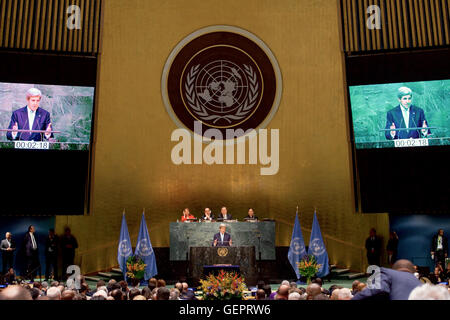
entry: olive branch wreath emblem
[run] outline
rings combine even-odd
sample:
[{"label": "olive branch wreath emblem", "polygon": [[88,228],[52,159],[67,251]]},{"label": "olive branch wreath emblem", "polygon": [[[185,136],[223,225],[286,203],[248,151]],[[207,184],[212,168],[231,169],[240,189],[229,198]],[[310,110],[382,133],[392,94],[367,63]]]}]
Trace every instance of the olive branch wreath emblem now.
[{"label": "olive branch wreath emblem", "polygon": [[194,89],[195,78],[199,70],[200,65],[195,65],[192,67],[187,75],[185,85],[185,93],[188,104],[196,115],[202,120],[213,120],[213,124],[222,119],[226,120],[231,124],[232,120],[242,120],[249,113],[257,102],[259,85],[257,82],[257,76],[252,67],[244,64],[244,70],[248,77],[250,90],[243,104],[239,107],[235,113],[222,116],[219,115],[209,114],[207,109],[198,101],[197,95]]}]

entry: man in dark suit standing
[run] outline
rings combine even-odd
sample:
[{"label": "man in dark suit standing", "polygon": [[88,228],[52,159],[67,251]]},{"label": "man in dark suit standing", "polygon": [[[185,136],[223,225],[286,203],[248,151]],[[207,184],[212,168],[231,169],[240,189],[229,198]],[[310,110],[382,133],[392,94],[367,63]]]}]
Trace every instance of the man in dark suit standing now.
[{"label": "man in dark suit standing", "polygon": [[1,242],[0,248],[2,253],[2,274],[4,275],[10,268],[14,268],[13,267],[14,252],[16,248],[15,242],[12,238],[12,234],[8,231],[5,238]]},{"label": "man in dark suit standing", "polygon": [[385,131],[385,135],[387,140],[399,139],[420,138],[425,137],[430,134],[424,112],[424,110],[416,106],[412,105],[412,89],[405,87],[398,88],[398,95],[399,105],[388,111],[385,129],[396,129],[419,128],[425,128],[423,129]]},{"label": "man in dark suit standing", "polygon": [[373,227],[370,231],[369,237],[366,239],[365,246],[367,253],[368,264],[371,265],[380,265],[381,245],[381,239],[376,235],[376,231]]},{"label": "man in dark suit standing", "polygon": [[34,226],[30,225],[24,239],[24,244],[26,259],[26,267],[27,265],[26,272],[27,276],[33,281],[37,273],[37,269],[40,264],[39,260],[38,251],[37,240],[35,236],[35,230]]},{"label": "man in dark suit standing", "polygon": [[220,224],[220,232],[214,235],[213,244],[213,246],[231,246],[232,244],[231,234],[226,233],[226,225],[224,224]]},{"label": "man in dark suit standing", "polygon": [[63,278],[66,278],[67,267],[74,264],[75,252],[75,251],[78,247],[78,243],[76,238],[71,234],[71,229],[67,226],[64,231],[64,235],[60,238],[62,252],[63,268],[62,272],[63,274]]},{"label": "man in dark suit standing", "polygon": [[[40,141],[48,140],[53,137],[51,120],[49,112],[39,107],[42,95],[40,90],[31,87],[26,94],[27,104],[28,105],[13,112],[8,129],[13,130],[7,132],[7,140]],[[15,130],[45,130],[45,133],[35,132],[20,132]]]},{"label": "man in dark suit standing", "polygon": [[45,260],[46,264],[45,273],[45,279],[48,281],[50,278],[50,272],[53,271],[54,280],[60,279],[58,277],[57,259],[58,253],[58,236],[55,234],[54,229],[50,229],[47,237],[45,243]]},{"label": "man in dark suit standing", "polygon": [[379,274],[374,276],[380,278],[374,284],[370,284],[367,288],[357,293],[352,300],[363,300],[367,299],[388,300],[407,300],[411,291],[422,284],[414,275],[415,269],[413,264],[407,260],[401,259],[394,263],[393,268],[391,269],[381,267]]},{"label": "man in dark suit standing", "polygon": [[432,240],[431,251],[432,258],[434,259],[435,263],[435,267],[440,263],[441,267],[445,269],[445,258],[447,258],[448,254],[448,241],[447,237],[444,236],[444,231],[443,229],[439,229],[437,234],[434,235]]},{"label": "man in dark suit standing", "polygon": [[227,208],[225,206],[221,208],[221,211],[218,218],[221,219],[226,220],[230,220],[232,219],[232,215],[227,212]]}]

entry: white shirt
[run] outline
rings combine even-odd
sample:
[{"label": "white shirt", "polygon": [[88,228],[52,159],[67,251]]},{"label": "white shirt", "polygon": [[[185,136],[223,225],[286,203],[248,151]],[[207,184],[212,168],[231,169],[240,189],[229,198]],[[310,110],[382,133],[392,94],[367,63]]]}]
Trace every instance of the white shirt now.
[{"label": "white shirt", "polygon": [[408,128],[409,128],[409,122],[410,108],[404,108],[404,107],[400,105],[401,110],[403,115],[404,123],[405,121],[405,127]]},{"label": "white shirt", "polygon": [[8,245],[9,248],[11,248],[11,244],[10,240],[6,238]]},{"label": "white shirt", "polygon": [[437,244],[437,250],[443,249],[442,238],[442,236],[438,235]]},{"label": "white shirt", "polygon": [[34,235],[31,231],[30,233],[30,235],[32,242],[32,246],[34,250],[35,248],[36,250],[37,246]]},{"label": "white shirt", "polygon": [[225,241],[224,240],[224,234],[220,233],[221,238],[221,242]]},{"label": "white shirt", "polygon": [[[33,126],[36,114],[37,108],[35,111],[31,110],[27,105],[28,122],[29,128],[29,130],[33,130]],[[17,135],[17,133],[12,133],[12,138],[15,139]],[[49,139],[51,135],[52,134],[45,134],[46,139]],[[30,134],[31,136],[31,133]]]}]

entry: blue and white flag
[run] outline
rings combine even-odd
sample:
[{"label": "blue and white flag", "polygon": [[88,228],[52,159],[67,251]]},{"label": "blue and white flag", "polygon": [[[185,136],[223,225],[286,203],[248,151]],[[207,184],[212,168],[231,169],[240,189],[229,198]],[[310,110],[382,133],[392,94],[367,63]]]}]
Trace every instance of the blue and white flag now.
[{"label": "blue and white flag", "polygon": [[297,279],[300,279],[300,274],[298,269],[297,262],[300,262],[301,260],[306,254],[305,246],[298,218],[298,212],[296,212],[295,221],[291,239],[290,246],[288,253],[288,259],[297,276]]},{"label": "blue and white flag", "polygon": [[119,241],[118,248],[118,255],[117,257],[120,269],[121,269],[124,276],[125,281],[126,279],[126,275],[127,269],[126,262],[128,258],[132,255],[132,248],[129,234],[125,217],[125,211],[123,214]]},{"label": "blue and white flag", "polygon": [[312,228],[311,236],[308,248],[308,254],[311,254],[315,256],[317,260],[317,263],[321,265],[320,269],[317,273],[317,277],[323,277],[329,274],[329,261],[327,251],[322,237],[318,220],[315,211],[314,216]]},{"label": "blue and white flag", "polygon": [[143,212],[142,216],[138,238],[136,247],[135,251],[135,255],[141,257],[145,264],[146,264],[144,278],[146,281],[153,277],[158,273],[157,268],[155,255],[152,247],[148,231],[144,213]]}]

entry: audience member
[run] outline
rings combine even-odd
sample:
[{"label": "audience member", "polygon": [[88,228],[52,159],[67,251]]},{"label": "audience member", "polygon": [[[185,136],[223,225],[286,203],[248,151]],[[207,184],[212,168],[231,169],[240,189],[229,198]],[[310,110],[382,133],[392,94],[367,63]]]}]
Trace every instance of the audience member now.
[{"label": "audience member", "polygon": [[408,300],[450,300],[450,295],[449,291],[446,287],[437,285],[424,284],[424,285],[419,286],[412,290],[409,296]]}]

